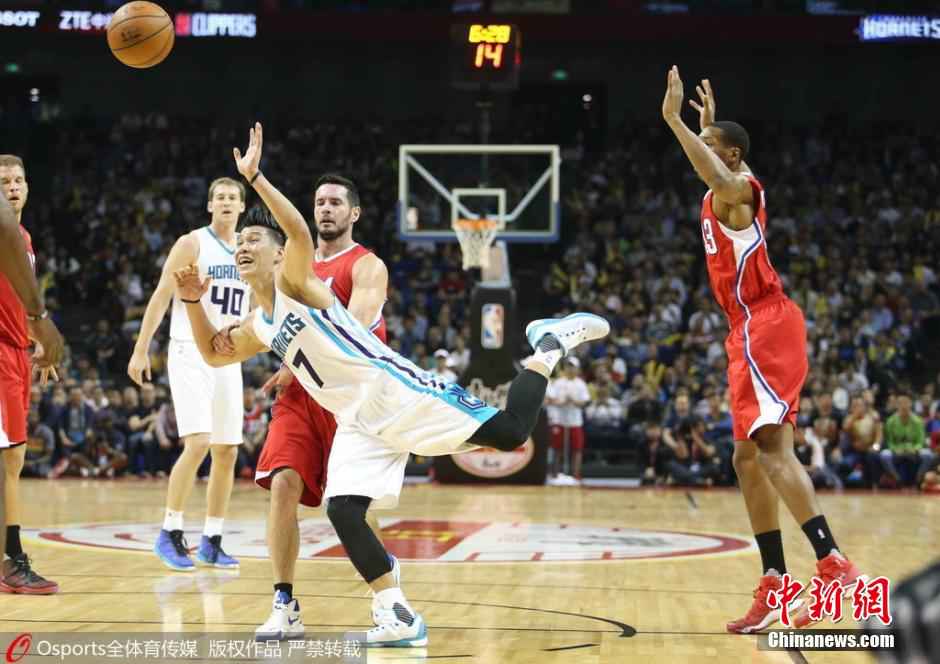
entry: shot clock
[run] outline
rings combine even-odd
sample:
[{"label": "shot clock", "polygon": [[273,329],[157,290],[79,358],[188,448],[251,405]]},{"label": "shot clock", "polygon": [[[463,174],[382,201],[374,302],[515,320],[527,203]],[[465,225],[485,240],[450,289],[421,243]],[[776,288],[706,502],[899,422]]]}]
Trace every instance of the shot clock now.
[{"label": "shot clock", "polygon": [[517,26],[509,24],[485,24],[478,23],[453,25],[451,29],[452,59],[452,80],[455,87],[470,90],[513,90],[517,88],[519,70],[521,62],[520,33]]}]

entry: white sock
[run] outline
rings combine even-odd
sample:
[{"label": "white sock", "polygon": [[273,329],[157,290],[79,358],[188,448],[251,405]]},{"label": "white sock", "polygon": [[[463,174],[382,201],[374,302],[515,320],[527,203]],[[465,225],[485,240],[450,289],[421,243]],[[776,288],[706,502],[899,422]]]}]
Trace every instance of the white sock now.
[{"label": "white sock", "polygon": [[563,358],[563,351],[559,349],[555,349],[545,352],[537,350],[532,357],[533,360],[543,364],[548,367],[549,371],[553,371],[558,362]]},{"label": "white sock", "polygon": [[210,538],[217,535],[221,537],[223,529],[224,518],[211,517],[207,516],[205,522],[204,535]]},{"label": "white sock", "polygon": [[376,597],[383,609],[392,609],[396,603],[403,605],[411,611],[411,608],[404,596],[404,595],[400,588],[396,587],[394,588],[390,588],[376,593]]},{"label": "white sock", "polygon": [[164,522],[163,525],[163,529],[168,531],[179,530],[183,530],[183,512],[166,509]]}]

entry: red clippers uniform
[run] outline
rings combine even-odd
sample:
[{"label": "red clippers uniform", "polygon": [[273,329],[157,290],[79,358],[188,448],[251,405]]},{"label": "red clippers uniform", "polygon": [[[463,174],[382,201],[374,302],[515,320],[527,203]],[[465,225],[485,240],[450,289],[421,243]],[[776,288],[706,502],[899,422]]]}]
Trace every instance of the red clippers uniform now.
[{"label": "red clippers uniform", "polygon": [[[9,281],[4,275],[0,275],[0,423],[2,427],[0,434],[0,449],[25,443],[31,383],[31,367],[28,349],[30,342],[28,337],[26,311]],[[29,233],[20,225],[20,231],[23,237],[31,264],[35,265],[35,258]]]},{"label": "red clippers uniform", "polygon": [[[325,484],[329,456],[336,428],[334,417],[311,398],[294,377],[290,384],[282,390],[272,409],[273,418],[259,460],[254,481],[263,488],[270,489],[271,473],[280,468],[290,468],[298,472],[305,484],[300,503],[313,508],[320,505]],[[330,258],[315,260],[313,269],[318,278],[326,283],[344,306],[348,306],[353,290],[353,267],[360,257],[373,253],[357,243]],[[380,313],[369,329],[382,341],[386,342],[386,324]]]},{"label": "red clippers uniform", "polygon": [[728,360],[728,370],[734,440],[748,439],[761,426],[786,422],[795,425],[801,389],[808,373],[805,323],[801,309],[784,294],[781,282],[769,259],[766,241],[767,214],[764,188],[754,176],[745,173],[753,191],[754,221],[748,228],[736,231],[721,225],[712,208],[713,191],[705,195],[702,206],[701,221],[709,279],[714,296],[728,318],[730,331],[725,343]]}]

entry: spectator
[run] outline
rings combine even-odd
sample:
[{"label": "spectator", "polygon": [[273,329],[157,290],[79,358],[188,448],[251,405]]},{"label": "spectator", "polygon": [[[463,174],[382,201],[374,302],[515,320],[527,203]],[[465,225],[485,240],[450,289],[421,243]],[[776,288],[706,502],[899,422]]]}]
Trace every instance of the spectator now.
[{"label": "spectator", "polygon": [[22,476],[42,478],[47,477],[51,471],[53,458],[55,450],[55,436],[51,428],[40,420],[38,405],[33,405],[29,412],[24,466],[22,472]]},{"label": "spectator", "polygon": [[832,418],[821,416],[815,419],[813,427],[809,427],[795,436],[795,452],[797,457],[803,465],[813,482],[815,488],[842,489],[844,485],[838,475],[827,463],[828,452],[831,448],[827,437],[831,426]]},{"label": "spectator", "polygon": [[640,456],[644,467],[642,484],[661,484],[665,482],[669,473],[668,465],[674,456],[663,438],[661,425],[655,421],[648,421],[642,426],[643,438],[640,447]]},{"label": "spectator", "polygon": [[155,389],[152,384],[145,384],[141,387],[139,403],[136,389],[128,386],[124,393],[124,413],[127,418],[127,427],[129,434],[127,439],[131,472],[143,478],[151,477],[161,469],[157,468],[156,447],[159,443],[155,434],[157,420],[159,416],[160,406],[157,402]]},{"label": "spectator", "polygon": [[245,387],[243,393],[243,403],[245,411],[243,430],[243,443],[239,446],[238,467],[238,474],[247,479],[253,479],[258,460],[267,434],[269,421],[268,406],[262,393],[252,387]]},{"label": "spectator", "polygon": [[455,338],[454,349],[450,353],[449,359],[452,361],[452,370],[459,376],[466,370],[469,365],[470,357],[470,351],[466,344],[466,340],[463,335],[459,335]]},{"label": "spectator", "polygon": [[94,412],[86,402],[81,388],[76,386],[69,389],[69,401],[59,417],[56,429],[58,437],[58,459],[56,465],[51,474],[53,478],[60,476],[68,469],[70,457],[83,446],[87,437],[92,433],[95,419]]},{"label": "spectator", "polygon": [[153,470],[157,477],[165,477],[181,451],[180,441],[174,408],[171,401],[166,401],[160,406],[153,428],[155,442],[147,447],[150,456],[148,460],[148,468]]},{"label": "spectator", "polygon": [[704,438],[705,427],[703,421],[693,414],[682,419],[680,424],[674,432],[673,444],[669,444],[669,438],[664,435],[664,439],[671,449],[673,457],[666,463],[669,475],[667,483],[683,486],[712,486],[721,474],[721,461],[714,446],[707,443]]},{"label": "spectator", "polygon": [[431,373],[447,383],[454,383],[457,381],[457,376],[448,366],[450,355],[446,349],[441,348],[434,352],[434,358],[435,366]]},{"label": "spectator", "polygon": [[96,431],[91,431],[79,450],[71,455],[69,469],[82,477],[102,477],[112,478],[127,465],[127,454],[113,447],[108,439]]},{"label": "spectator", "polygon": [[880,459],[888,481],[897,486],[919,486],[928,470],[933,466],[934,454],[927,445],[926,432],[923,420],[912,412],[912,399],[909,393],[900,393],[897,398],[897,412],[890,416],[884,426],[884,435],[885,447],[881,450]]},{"label": "spectator", "polygon": [[847,435],[848,443],[842,453],[839,467],[840,473],[846,485],[861,486],[869,486],[877,481],[880,473],[880,462],[878,454],[881,448],[883,431],[882,423],[877,412],[870,408],[864,397],[856,397],[852,399],[850,412],[843,422],[843,428]]},{"label": "spectator", "polygon": [[[559,426],[555,427],[551,443],[554,454],[552,476],[560,479],[561,483],[570,484],[579,482],[581,478],[581,466],[584,446],[583,409],[590,401],[588,386],[580,376],[580,361],[575,357],[568,357],[562,365],[562,376],[554,381],[552,400],[558,411]],[[562,474],[562,458],[566,444],[571,454],[571,475]]]}]

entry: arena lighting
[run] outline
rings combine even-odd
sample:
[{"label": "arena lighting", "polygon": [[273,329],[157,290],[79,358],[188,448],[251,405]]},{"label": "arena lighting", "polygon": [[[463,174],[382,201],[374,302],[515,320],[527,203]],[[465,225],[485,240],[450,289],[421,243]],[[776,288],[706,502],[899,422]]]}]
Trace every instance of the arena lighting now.
[{"label": "arena lighting", "polygon": [[872,15],[862,17],[859,24],[858,33],[860,41],[901,41],[940,40],[940,17],[889,15]]},{"label": "arena lighting", "polygon": [[223,37],[254,38],[257,34],[257,18],[255,14],[196,13],[178,13],[175,17],[175,29],[177,37]]}]

